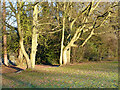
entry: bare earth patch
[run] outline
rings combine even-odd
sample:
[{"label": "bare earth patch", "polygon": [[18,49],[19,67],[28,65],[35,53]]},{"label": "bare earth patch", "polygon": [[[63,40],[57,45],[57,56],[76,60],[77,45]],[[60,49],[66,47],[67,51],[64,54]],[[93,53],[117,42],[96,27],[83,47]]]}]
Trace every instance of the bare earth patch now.
[{"label": "bare earth patch", "polygon": [[[22,70],[26,69],[26,67],[13,66],[13,65],[8,66],[2,65],[2,74],[5,73],[12,73]],[[34,69],[47,68],[51,68],[55,66],[45,65],[35,65],[35,68]]]},{"label": "bare earth patch", "polygon": [[12,73],[17,71],[17,70],[10,67],[9,67],[2,65],[2,74],[5,73]]}]

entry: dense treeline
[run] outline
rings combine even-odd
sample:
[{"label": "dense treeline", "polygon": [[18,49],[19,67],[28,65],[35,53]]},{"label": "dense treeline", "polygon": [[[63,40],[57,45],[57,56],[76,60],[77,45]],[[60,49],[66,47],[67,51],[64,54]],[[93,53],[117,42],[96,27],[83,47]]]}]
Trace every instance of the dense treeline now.
[{"label": "dense treeline", "polygon": [[8,60],[9,58],[12,62],[11,57],[11,55],[15,57],[13,63],[15,60],[16,64],[21,65],[27,63],[28,68],[34,68],[35,63],[38,64],[68,64],[72,62],[90,61],[113,60],[117,59],[117,40],[118,22],[117,15],[118,11],[117,9],[118,3],[116,2],[107,3],[97,2],[91,1],[93,2],[37,2],[23,2],[19,0],[15,3],[8,0],[6,4],[6,19],[7,33],[9,33],[7,36],[7,42]]}]

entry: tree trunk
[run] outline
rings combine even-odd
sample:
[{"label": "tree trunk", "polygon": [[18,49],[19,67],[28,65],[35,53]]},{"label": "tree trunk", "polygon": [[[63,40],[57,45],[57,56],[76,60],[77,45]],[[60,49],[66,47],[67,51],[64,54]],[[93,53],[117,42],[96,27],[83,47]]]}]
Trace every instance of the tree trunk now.
[{"label": "tree trunk", "polygon": [[70,64],[70,47],[66,47],[63,51],[63,63],[64,65],[69,64]]},{"label": "tree trunk", "polygon": [[63,57],[63,50],[64,44],[63,46],[64,41],[64,37],[65,25],[65,16],[63,19],[63,28],[62,35],[61,48],[60,59],[60,63],[59,61],[60,65],[62,65]]},{"label": "tree trunk", "polygon": [[31,64],[33,69],[35,65],[35,58],[36,60],[35,56],[36,58],[37,45],[38,45],[37,40],[37,34],[36,36],[35,32],[33,32],[34,34],[32,36],[32,45],[31,56],[30,60],[31,58]]},{"label": "tree trunk", "polygon": [[[62,40],[61,40],[61,53],[60,53],[60,61],[59,61],[60,65],[62,65],[63,58],[64,56],[63,55],[64,55],[63,48],[64,48],[64,32],[65,32],[65,14],[63,15],[63,30],[62,30]],[[65,3],[64,3],[64,11],[66,6],[65,6]],[[66,13],[66,12],[65,12]]]},{"label": "tree trunk", "polygon": [[20,5],[21,2],[18,0],[17,4],[18,12],[16,16],[17,16],[16,19],[17,17],[17,22],[18,30],[20,39],[19,43],[20,41],[20,47],[23,54],[27,62],[27,68],[31,68],[31,65],[29,57],[25,50],[23,42],[23,37],[21,27],[20,20],[20,16],[21,10],[20,12],[20,7],[21,3]]},{"label": "tree trunk", "polygon": [[36,67],[35,66],[35,60],[37,48],[38,44],[37,41],[38,33],[37,35],[36,23],[38,15],[38,6],[36,5],[34,6],[33,17],[33,28],[32,39],[32,43],[31,56],[30,56],[32,68]]},{"label": "tree trunk", "polygon": [[5,24],[6,16],[5,4],[5,0],[3,0],[3,33],[4,31],[3,36],[3,42],[4,48],[3,46],[4,54],[4,64],[8,66],[7,51],[7,41],[6,28]]},{"label": "tree trunk", "polygon": [[27,63],[27,68],[31,68],[31,65],[29,57],[25,50],[23,43],[23,37],[21,37],[20,42],[21,49],[23,54],[26,59]]},{"label": "tree trunk", "polygon": [[70,47],[67,51],[67,64],[70,64],[70,59],[71,49]]},{"label": "tree trunk", "polygon": [[7,36],[5,35],[4,34],[3,38],[4,50],[3,48],[4,52],[4,64],[8,66],[8,62],[7,55]]},{"label": "tree trunk", "polygon": [[19,48],[19,57],[18,55],[19,64],[22,64],[23,60],[23,54],[21,48]]},{"label": "tree trunk", "polygon": [[66,65],[67,63],[67,50],[66,48],[63,52],[63,64]]}]

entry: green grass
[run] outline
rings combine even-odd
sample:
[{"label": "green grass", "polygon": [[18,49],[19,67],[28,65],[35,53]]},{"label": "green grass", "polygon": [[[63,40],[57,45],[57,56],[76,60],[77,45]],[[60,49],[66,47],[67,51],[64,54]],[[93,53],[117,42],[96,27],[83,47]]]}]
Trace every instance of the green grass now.
[{"label": "green grass", "polygon": [[19,88],[21,87],[26,88],[118,88],[118,63],[117,61],[114,61],[110,62],[90,62],[73,65],[59,67],[45,68],[41,68],[38,70],[34,70],[24,71],[20,73],[14,73],[4,74],[2,75],[3,81],[3,88],[5,87],[12,88],[10,87]]}]

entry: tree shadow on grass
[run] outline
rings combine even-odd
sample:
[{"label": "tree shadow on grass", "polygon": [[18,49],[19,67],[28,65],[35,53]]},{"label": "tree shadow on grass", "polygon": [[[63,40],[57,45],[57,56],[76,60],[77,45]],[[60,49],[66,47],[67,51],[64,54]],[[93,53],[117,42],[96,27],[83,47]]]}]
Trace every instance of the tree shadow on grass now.
[{"label": "tree shadow on grass", "polygon": [[3,66],[3,68],[2,68],[4,72],[1,73],[12,73],[10,72],[14,73],[17,73],[23,71],[24,69],[17,67],[13,65],[5,66],[7,65]]},{"label": "tree shadow on grass", "polygon": [[[7,79],[14,81],[14,83],[17,82],[15,83],[20,85],[20,86],[32,88],[36,88],[36,86],[28,82],[22,81],[17,78],[18,77],[15,78],[5,74],[2,75]],[[4,88],[8,88],[10,87],[6,87]],[[14,88],[16,88],[15,86]],[[8,81],[8,83],[9,83],[9,82]],[[14,87],[14,84],[13,85]]]},{"label": "tree shadow on grass", "polygon": [[[54,81],[55,82],[55,81],[60,84],[62,84],[61,88],[62,87],[64,87],[62,86],[67,87],[74,86],[75,82],[78,82],[78,83],[76,83],[76,87],[80,88],[79,87],[85,88],[84,87],[86,86],[83,86],[87,83],[85,82],[90,83],[89,84],[94,86],[97,87],[99,86],[97,83],[98,82],[100,82],[100,85],[101,85],[104,80],[106,80],[105,84],[106,83],[111,82],[113,81],[109,79],[108,80],[106,76],[104,77],[98,76],[97,78],[94,74],[84,73],[72,73],[64,71],[66,73],[61,72],[63,71],[58,72],[54,71],[53,72],[51,71],[43,72],[45,71],[38,71],[34,70],[30,71],[26,71],[23,73],[22,74],[23,76],[21,77],[24,77],[26,75],[32,78],[33,79],[34,76],[34,80],[33,84],[30,84],[29,81],[32,82],[31,81],[30,78],[28,82],[27,80],[27,83],[24,79],[24,81],[19,80],[19,77],[18,79],[16,74],[16,76],[10,76],[5,74],[4,76],[6,76],[8,80],[9,79],[13,80],[15,81],[21,85],[25,85],[22,87],[26,86],[26,87],[28,86],[33,88],[34,87],[42,87],[42,85],[39,86],[38,84],[34,84],[35,81],[36,83],[37,81],[35,80],[38,80],[39,83],[39,79],[40,80],[44,81],[42,82],[44,86],[44,83],[49,85],[46,87],[52,87],[53,83],[55,85]],[[79,83],[84,83],[82,85],[81,87]],[[92,84],[91,81],[95,82],[95,84]],[[105,85],[104,87],[109,87]],[[60,87],[58,86],[60,85],[56,86],[56,87]],[[99,73],[102,74],[102,73],[103,72]],[[117,85],[116,88],[118,87]],[[96,75],[98,75],[97,73]],[[52,79],[53,81],[51,81]],[[82,82],[83,80],[84,82]],[[45,82],[46,81],[48,82]],[[98,86],[95,86],[96,85]]]},{"label": "tree shadow on grass", "polygon": [[23,70],[25,70],[14,66],[7,66],[9,67],[16,70],[16,72],[18,72]]}]

